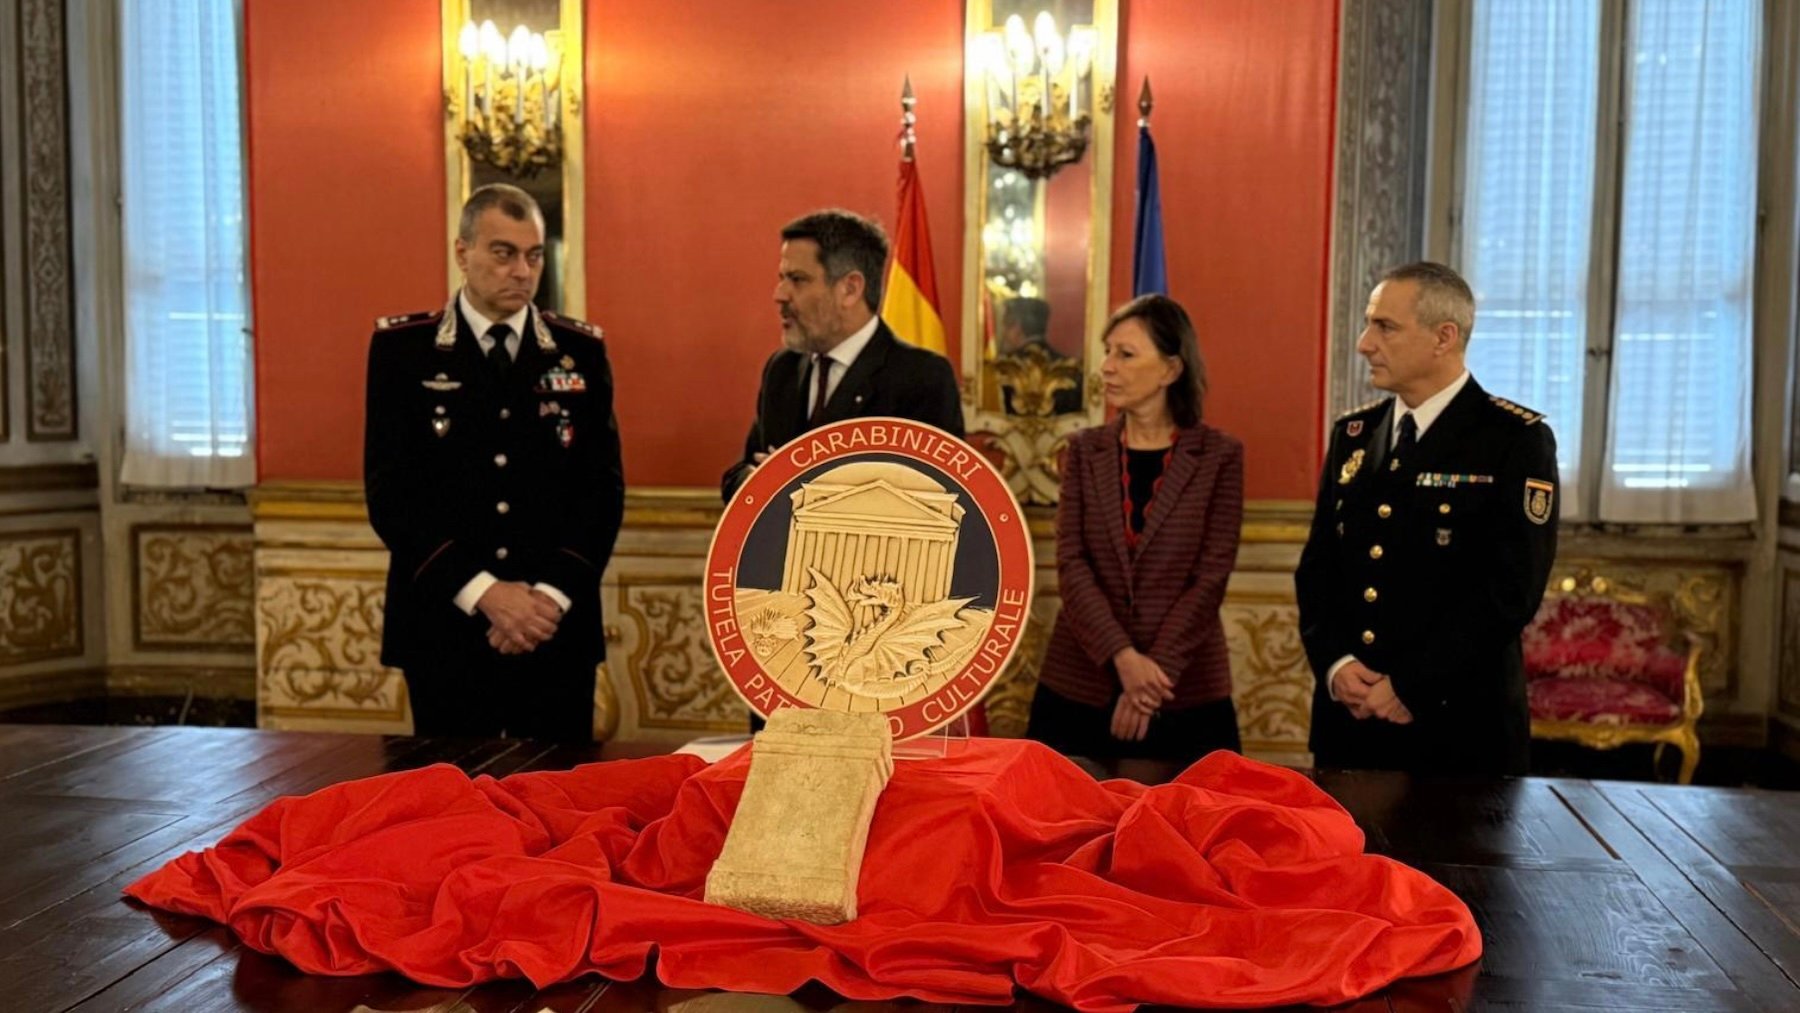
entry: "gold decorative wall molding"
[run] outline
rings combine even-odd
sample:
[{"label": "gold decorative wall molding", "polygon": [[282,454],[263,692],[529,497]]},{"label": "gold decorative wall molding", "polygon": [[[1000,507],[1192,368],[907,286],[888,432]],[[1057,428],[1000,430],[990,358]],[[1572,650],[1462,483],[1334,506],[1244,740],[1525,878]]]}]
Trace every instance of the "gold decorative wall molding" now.
[{"label": "gold decorative wall molding", "polygon": [[[264,723],[272,727],[405,728],[404,684],[398,673],[379,665],[378,648],[386,557],[368,524],[356,483],[289,483],[258,488],[250,496],[255,523],[258,693]],[[625,738],[673,740],[745,728],[743,705],[724,682],[706,645],[701,568],[721,507],[712,489],[645,488],[628,491],[624,528],[601,590],[607,625],[607,684],[597,689],[596,724]],[[1313,679],[1299,641],[1292,575],[1310,524],[1310,502],[1254,501],[1247,505],[1239,556],[1221,611],[1234,675],[1234,697],[1247,753],[1280,762],[1305,763]],[[1648,593],[1666,593],[1707,642],[1700,670],[1711,694],[1733,693],[1743,551],[1735,544],[1607,542],[1571,538],[1552,581],[1587,569]],[[1030,507],[1030,524],[1039,563],[1032,614],[1016,656],[985,702],[990,729],[996,735],[1022,735],[1044,651],[1060,604],[1055,568],[1053,512]],[[1783,697],[1800,705],[1800,591],[1798,585],[1786,603],[1791,657],[1784,670]]]},{"label": "gold decorative wall molding", "polygon": [[255,647],[253,537],[249,525],[191,525],[158,523],[134,525],[131,530],[133,643],[137,649],[221,652],[249,651]]},{"label": "gold decorative wall molding", "polygon": [[59,0],[20,0],[16,8],[20,93],[20,182],[23,217],[22,313],[26,366],[26,436],[30,441],[67,441],[77,438],[70,223],[68,101],[65,61],[65,4]]},{"label": "gold decorative wall molding", "polygon": [[83,652],[81,530],[70,529],[0,532],[0,666],[58,658],[82,656]]},{"label": "gold decorative wall molding", "polygon": [[1221,610],[1233,675],[1233,697],[1245,753],[1267,756],[1278,754],[1284,759],[1295,759],[1306,753],[1314,679],[1299,636],[1297,606],[1290,595],[1285,602],[1234,602],[1230,594]]},{"label": "gold decorative wall molding", "polygon": [[257,682],[259,719],[265,727],[283,727],[286,720],[346,720],[350,722],[401,722],[406,716],[405,686],[398,672],[379,663],[384,571],[351,571],[261,571],[259,567],[256,598],[257,626]]},{"label": "gold decorative wall molding", "polygon": [[747,708],[720,673],[707,641],[702,586],[699,575],[673,578],[645,576],[621,571],[608,602],[610,621],[620,635],[617,644],[608,642],[609,659],[624,655],[623,666],[636,707],[636,726],[643,730],[738,731],[747,729]]}]

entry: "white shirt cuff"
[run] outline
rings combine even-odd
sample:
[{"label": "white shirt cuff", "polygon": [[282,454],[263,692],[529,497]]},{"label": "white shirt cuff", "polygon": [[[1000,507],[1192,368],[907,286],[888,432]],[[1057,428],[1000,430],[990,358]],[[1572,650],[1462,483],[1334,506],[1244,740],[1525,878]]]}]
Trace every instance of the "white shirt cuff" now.
[{"label": "white shirt cuff", "polygon": [[489,588],[498,582],[498,578],[484,570],[468,582],[454,598],[454,604],[467,615],[474,615],[479,601]]},{"label": "white shirt cuff", "polygon": [[564,593],[554,586],[546,583],[539,582],[533,585],[533,589],[541,592],[552,599],[565,615],[570,609],[572,602]]},{"label": "white shirt cuff", "polygon": [[1346,654],[1331,665],[1327,673],[1327,684],[1328,696],[1333,702],[1337,702],[1338,698],[1335,689],[1335,675],[1348,664],[1357,660],[1354,655]]}]

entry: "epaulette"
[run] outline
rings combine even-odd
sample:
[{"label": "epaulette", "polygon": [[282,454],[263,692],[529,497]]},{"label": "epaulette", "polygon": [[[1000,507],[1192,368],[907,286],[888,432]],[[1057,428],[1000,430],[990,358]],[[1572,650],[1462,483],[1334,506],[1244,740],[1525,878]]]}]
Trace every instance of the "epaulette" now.
[{"label": "epaulette", "polygon": [[604,332],[602,328],[588,322],[546,310],[540,314],[548,322],[586,335],[597,340],[604,340]]},{"label": "epaulette", "polygon": [[1385,403],[1389,398],[1381,397],[1351,409],[1340,414],[1335,421],[1341,422],[1354,416],[1378,407]]},{"label": "epaulette", "polygon": [[424,311],[408,314],[379,317],[375,319],[375,330],[383,331],[437,321],[444,313],[443,309]]},{"label": "epaulette", "polygon": [[1491,402],[1501,409],[1517,417],[1526,425],[1535,424],[1544,418],[1544,414],[1523,407],[1496,395],[1490,395]]}]

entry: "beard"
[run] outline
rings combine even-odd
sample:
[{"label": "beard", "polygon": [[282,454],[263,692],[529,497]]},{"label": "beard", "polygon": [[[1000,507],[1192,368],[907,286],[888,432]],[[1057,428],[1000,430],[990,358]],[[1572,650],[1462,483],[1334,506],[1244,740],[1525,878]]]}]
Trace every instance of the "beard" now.
[{"label": "beard", "polygon": [[822,332],[808,329],[795,317],[783,317],[782,339],[785,348],[791,351],[811,355],[827,352],[837,344],[835,340]]}]

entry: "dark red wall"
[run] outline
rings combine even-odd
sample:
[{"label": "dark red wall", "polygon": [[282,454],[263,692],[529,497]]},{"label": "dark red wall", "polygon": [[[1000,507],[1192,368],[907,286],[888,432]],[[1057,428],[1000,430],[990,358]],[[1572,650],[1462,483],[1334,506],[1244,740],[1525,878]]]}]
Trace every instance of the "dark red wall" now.
[{"label": "dark red wall", "polygon": [[[955,350],[962,316],[962,4],[953,0],[794,5],[773,0],[588,0],[586,23],[587,315],[608,330],[629,479],[634,486],[710,486],[740,448],[762,362],[779,341],[771,300],[780,223],[806,210],[835,204],[894,220],[899,86],[909,72],[919,99],[919,149],[945,321]],[[359,478],[364,354],[373,317],[438,306],[446,299],[439,5],[433,0],[372,4],[353,0],[249,4],[246,19],[253,291],[257,351],[259,468],[263,480]],[[1194,313],[1213,380],[1209,418],[1246,440],[1251,498],[1307,498],[1313,482],[1321,410],[1337,0],[1135,0],[1124,5],[1115,173],[1113,303],[1129,296],[1137,80],[1152,74],[1172,291]]]}]

